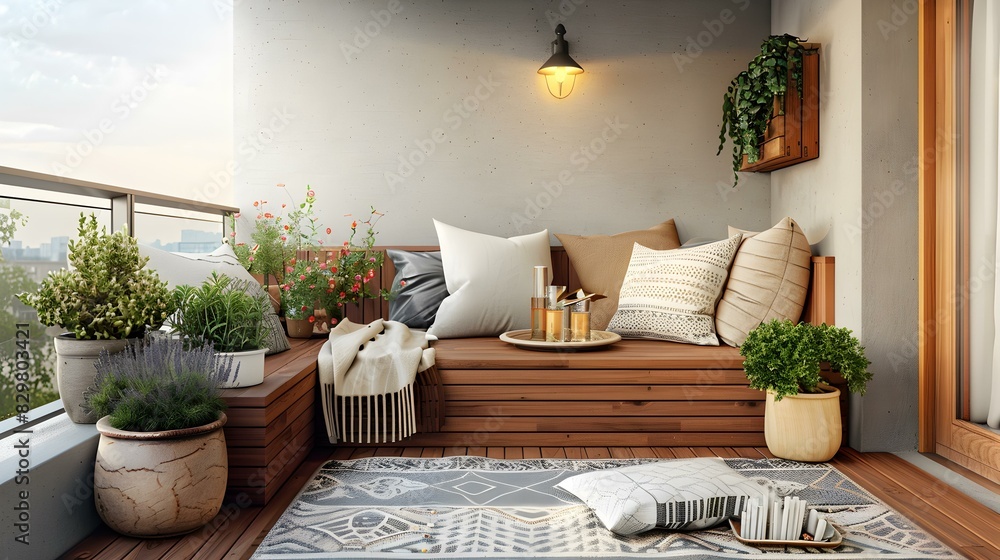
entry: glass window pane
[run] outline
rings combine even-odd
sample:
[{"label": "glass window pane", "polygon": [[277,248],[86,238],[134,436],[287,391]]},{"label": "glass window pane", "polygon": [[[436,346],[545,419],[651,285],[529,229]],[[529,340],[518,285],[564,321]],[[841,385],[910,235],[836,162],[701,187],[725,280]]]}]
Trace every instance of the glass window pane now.
[{"label": "glass window pane", "polygon": [[219,247],[223,238],[223,226],[221,217],[214,215],[214,220],[198,218],[181,217],[135,212],[135,236],[139,243],[172,252],[189,253],[210,253]]},{"label": "glass window pane", "polygon": [[[27,405],[31,409],[58,399],[55,381],[55,358],[51,335],[60,332],[59,327],[47,328],[39,323],[34,309],[21,303],[15,296],[19,292],[35,290],[48,273],[66,267],[68,241],[76,236],[80,212],[95,213],[100,223],[110,228],[111,219],[110,210],[98,210],[67,204],[60,204],[5,198],[0,198],[0,312],[0,419],[10,418],[18,412],[18,405]],[[58,199],[59,195],[35,191],[35,196],[45,195],[49,200]]]}]

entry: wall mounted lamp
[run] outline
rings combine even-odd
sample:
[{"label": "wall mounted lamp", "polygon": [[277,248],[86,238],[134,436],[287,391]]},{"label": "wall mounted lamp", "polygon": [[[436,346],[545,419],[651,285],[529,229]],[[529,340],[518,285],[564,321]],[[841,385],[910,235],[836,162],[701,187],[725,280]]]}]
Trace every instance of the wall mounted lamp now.
[{"label": "wall mounted lamp", "polygon": [[576,76],[584,72],[583,68],[569,56],[569,44],[564,38],[567,29],[560,23],[555,29],[556,38],[552,43],[552,55],[537,72],[545,76],[546,83],[549,93],[559,99],[567,97],[574,88]]}]

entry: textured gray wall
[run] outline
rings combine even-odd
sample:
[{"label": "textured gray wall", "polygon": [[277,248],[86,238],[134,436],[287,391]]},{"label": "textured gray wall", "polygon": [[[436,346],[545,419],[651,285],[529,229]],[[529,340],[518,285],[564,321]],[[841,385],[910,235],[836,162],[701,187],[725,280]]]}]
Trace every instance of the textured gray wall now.
[{"label": "textured gray wall", "polygon": [[853,329],[866,348],[874,378],[865,397],[852,396],[850,446],[866,451],[915,449],[917,437],[917,101],[917,1],[894,0],[775,0],[772,9],[772,33],[791,33],[822,44],[820,159],[772,173],[772,220],[786,215],[801,216],[810,241],[819,245],[819,253],[837,256],[837,324]]},{"label": "textured gray wall", "polygon": [[[336,230],[332,244],[346,231],[344,213],[364,213],[371,204],[388,213],[380,224],[380,243],[437,244],[431,218],[491,234],[510,235],[548,228],[551,232],[608,233],[651,226],[669,217],[676,217],[681,237],[725,237],[727,223],[753,230],[769,225],[770,181],[766,174],[743,177],[738,189],[732,191],[729,150],[716,157],[722,95],[729,82],[756,53],[769,28],[770,2],[753,0],[489,1],[485,0],[429,2],[393,0],[271,2],[250,0],[236,4],[235,17],[236,204],[246,209],[257,198],[286,203],[289,197],[273,185],[283,182],[299,202],[308,183],[317,190],[320,221]],[[586,69],[571,96],[561,101],[550,96],[536,70],[548,56],[556,22],[567,27],[572,56]]]}]

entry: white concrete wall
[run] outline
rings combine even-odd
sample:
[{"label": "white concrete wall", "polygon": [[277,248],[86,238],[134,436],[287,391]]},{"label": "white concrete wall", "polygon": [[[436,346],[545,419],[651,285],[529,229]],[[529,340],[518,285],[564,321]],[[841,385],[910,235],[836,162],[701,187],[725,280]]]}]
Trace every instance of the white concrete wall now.
[{"label": "white concrete wall", "polygon": [[852,397],[850,445],[863,451],[915,449],[917,436],[917,82],[917,0],[775,0],[772,13],[772,33],[790,33],[822,43],[820,159],[772,173],[772,219],[788,214],[801,219],[810,241],[819,245],[819,253],[837,256],[837,324],[853,329],[865,347],[874,377],[864,398]]},{"label": "white concrete wall", "polygon": [[772,5],[772,34],[789,33],[811,42],[821,43],[820,86],[821,90],[820,133],[820,158],[771,173],[771,222],[790,215],[798,222],[819,254],[836,256],[836,322],[862,334],[862,277],[862,257],[861,236],[853,233],[850,227],[856,222],[862,202],[862,146],[861,142],[862,96],[861,2],[857,0],[775,0]]},{"label": "white concrete wall", "polygon": [[[437,244],[431,218],[491,234],[510,235],[548,228],[552,232],[605,233],[648,227],[674,216],[682,237],[724,237],[727,223],[750,229],[770,226],[770,178],[765,174],[744,176],[737,190],[731,190],[730,146],[715,156],[723,93],[731,78],[743,69],[769,31],[770,2],[754,0],[486,1],[419,2],[391,0],[273,2],[248,0],[235,5],[236,204],[246,209],[257,198],[288,201],[274,185],[283,182],[299,201],[307,183],[317,190],[320,221],[334,228],[334,244],[346,230],[345,213],[363,214],[370,205],[388,213],[380,224],[379,242],[390,244]],[[571,96],[560,101],[550,96],[536,70],[548,56],[556,22],[565,23],[572,56],[586,69]]]}]

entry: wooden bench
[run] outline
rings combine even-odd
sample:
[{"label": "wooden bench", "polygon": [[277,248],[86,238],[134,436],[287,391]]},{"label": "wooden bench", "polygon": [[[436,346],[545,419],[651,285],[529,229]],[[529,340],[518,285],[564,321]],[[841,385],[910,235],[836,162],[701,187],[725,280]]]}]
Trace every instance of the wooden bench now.
[{"label": "wooden bench", "polygon": [[[446,339],[434,343],[446,401],[446,420],[439,433],[421,433],[395,445],[455,447],[482,446],[687,446],[691,445],[742,446],[764,445],[763,427],[764,393],[749,388],[738,349],[726,346],[706,347],[658,341],[627,340],[600,351],[573,353],[539,352],[515,348],[495,338]],[[812,322],[834,324],[834,257],[813,257],[810,293],[803,319]],[[563,248],[554,246],[552,253],[554,283],[574,288],[581,285]],[[354,322],[366,323],[389,314],[387,301],[367,301],[347,309],[346,316]],[[389,258],[375,278],[382,288],[390,288],[396,272]],[[846,396],[842,379],[831,377],[833,384],[841,388],[845,433],[847,429]],[[430,251],[436,247],[398,247],[403,250]],[[327,443],[322,433],[317,441]]]},{"label": "wooden bench", "polygon": [[264,383],[250,387],[224,390],[223,396],[228,406],[226,413],[228,420],[224,430],[228,448],[229,472],[227,492],[229,499],[240,503],[265,504],[291,475],[315,446],[315,417],[319,413],[317,393],[317,355],[324,338],[313,339],[290,339],[292,346],[291,350],[266,357]]}]

